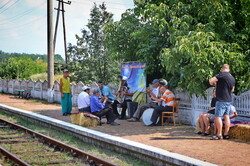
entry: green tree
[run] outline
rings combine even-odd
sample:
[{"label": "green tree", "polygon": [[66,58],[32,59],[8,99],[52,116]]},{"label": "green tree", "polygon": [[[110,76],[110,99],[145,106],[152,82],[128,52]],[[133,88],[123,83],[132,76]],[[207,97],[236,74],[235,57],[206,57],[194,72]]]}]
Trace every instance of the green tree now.
[{"label": "green tree", "polygon": [[102,80],[106,82],[113,81],[117,76],[120,67],[118,61],[113,60],[112,62],[110,59],[110,52],[106,48],[104,41],[105,38],[104,27],[107,23],[113,22],[113,14],[106,11],[106,5],[103,3],[98,6],[94,2],[94,6],[91,10],[90,17],[87,27],[88,29],[81,29],[81,35],[76,35],[77,43],[76,45],[69,44],[68,49],[70,56],[70,67],[73,72],[73,76],[72,76],[75,81],[82,81],[85,83],[89,83],[93,81]]},{"label": "green tree", "polygon": [[[231,72],[235,77],[237,82],[236,89],[239,93],[250,88],[249,71],[250,64],[249,59],[250,48],[249,21],[250,1],[238,0],[201,0],[197,1],[183,0],[138,0],[134,2],[137,7],[124,13],[122,19],[118,22],[111,24],[107,27],[107,47],[115,52],[116,58],[121,58],[127,60],[134,58],[139,61],[143,61],[150,65],[150,70],[146,70],[148,74],[155,76],[160,72],[169,82],[172,87],[179,87],[187,91],[191,94],[203,94],[205,89],[209,87],[208,79],[218,73],[222,64],[227,63],[231,65]],[[123,33],[126,37],[121,37]]]},{"label": "green tree", "polygon": [[29,79],[31,75],[35,74],[40,73],[46,72],[47,64],[45,63],[41,60],[34,61],[29,58],[9,58],[7,62],[4,62],[0,63],[0,76],[1,78],[10,79]]},{"label": "green tree", "polygon": [[[6,61],[10,58],[15,58],[15,57],[19,58],[17,57],[21,58],[21,57],[25,58],[29,58],[33,60],[34,61],[39,60],[43,60],[43,62],[47,62],[47,55],[35,54],[19,53],[7,53],[0,50],[0,62],[5,61]],[[62,57],[60,56],[62,55],[57,54],[56,53],[54,57],[55,61],[55,62],[62,63],[64,63],[64,61]]]}]

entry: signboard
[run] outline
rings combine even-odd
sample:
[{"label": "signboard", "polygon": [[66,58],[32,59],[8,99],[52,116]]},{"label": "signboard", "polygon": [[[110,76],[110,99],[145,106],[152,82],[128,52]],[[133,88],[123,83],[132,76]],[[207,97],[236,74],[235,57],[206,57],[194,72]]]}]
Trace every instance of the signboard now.
[{"label": "signboard", "polygon": [[131,62],[127,63],[123,63],[121,67],[122,76],[126,76],[128,78],[127,82],[129,86],[133,91],[137,91],[144,92],[146,91],[146,76],[144,74],[144,69],[146,65],[146,63],[134,62]]}]

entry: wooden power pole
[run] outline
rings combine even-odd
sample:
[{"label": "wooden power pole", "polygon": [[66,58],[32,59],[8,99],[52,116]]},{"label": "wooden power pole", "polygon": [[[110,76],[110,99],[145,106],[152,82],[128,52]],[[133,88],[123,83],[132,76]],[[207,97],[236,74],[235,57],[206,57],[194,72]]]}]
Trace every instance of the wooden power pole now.
[{"label": "wooden power pole", "polygon": [[53,38],[53,0],[47,0],[47,44],[48,58],[47,56],[48,65],[47,70],[48,68],[48,90],[49,90],[53,89],[54,81],[54,55]]}]

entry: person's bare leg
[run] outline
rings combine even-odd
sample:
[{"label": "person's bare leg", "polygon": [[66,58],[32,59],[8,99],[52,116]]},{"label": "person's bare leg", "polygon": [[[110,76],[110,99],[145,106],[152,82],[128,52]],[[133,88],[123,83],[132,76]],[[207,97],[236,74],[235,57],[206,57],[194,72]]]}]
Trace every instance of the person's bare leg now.
[{"label": "person's bare leg", "polygon": [[215,120],[217,132],[217,136],[222,136],[222,121],[220,117],[216,116],[215,115]]},{"label": "person's bare leg", "polygon": [[205,126],[205,133],[209,134],[210,125],[209,120],[209,114],[204,114],[203,119]]},{"label": "person's bare leg", "polygon": [[217,131],[217,127],[215,119],[214,121],[214,135],[216,135]]},{"label": "person's bare leg", "polygon": [[205,125],[203,119],[203,115],[201,114],[199,118],[199,122],[202,134],[203,133],[205,132]]},{"label": "person's bare leg", "polygon": [[230,127],[230,119],[228,115],[224,115],[224,119],[225,125],[224,135],[228,135],[228,134]]}]

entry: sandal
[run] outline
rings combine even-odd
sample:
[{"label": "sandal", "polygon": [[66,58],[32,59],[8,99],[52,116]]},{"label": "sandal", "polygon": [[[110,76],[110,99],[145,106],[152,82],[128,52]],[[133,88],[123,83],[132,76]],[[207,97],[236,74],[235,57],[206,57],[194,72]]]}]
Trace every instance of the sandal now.
[{"label": "sandal", "polygon": [[214,135],[216,136],[213,136],[211,140],[222,140],[224,138],[221,136]]},{"label": "sandal", "polygon": [[201,134],[201,136],[207,136],[211,134],[209,134],[204,132],[204,133]]},{"label": "sandal", "polygon": [[202,133],[200,130],[197,134],[201,135]]},{"label": "sandal", "polygon": [[224,134],[223,139],[229,139],[231,137],[229,135],[225,135]]}]

